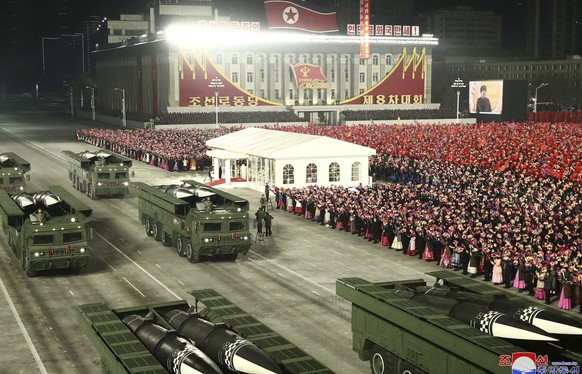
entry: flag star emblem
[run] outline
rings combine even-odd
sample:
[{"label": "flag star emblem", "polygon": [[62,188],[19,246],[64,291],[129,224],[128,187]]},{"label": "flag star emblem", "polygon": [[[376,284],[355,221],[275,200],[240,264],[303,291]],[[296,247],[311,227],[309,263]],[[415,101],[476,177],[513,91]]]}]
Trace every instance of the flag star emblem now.
[{"label": "flag star emblem", "polygon": [[283,14],[284,21],[288,24],[294,24],[298,21],[299,15],[299,14],[296,8],[291,6],[289,6],[284,9]]}]

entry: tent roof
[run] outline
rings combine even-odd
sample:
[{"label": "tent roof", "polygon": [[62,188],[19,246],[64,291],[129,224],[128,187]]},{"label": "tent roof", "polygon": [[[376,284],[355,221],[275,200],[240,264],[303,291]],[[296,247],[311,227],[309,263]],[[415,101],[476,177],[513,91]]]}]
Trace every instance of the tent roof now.
[{"label": "tent roof", "polygon": [[339,156],[346,157],[368,156],[375,155],[376,151],[372,148],[366,147],[343,141],[322,136],[304,134],[256,128],[249,128],[206,141],[207,146],[216,149],[223,149],[230,152],[241,153],[272,159],[306,158]]}]

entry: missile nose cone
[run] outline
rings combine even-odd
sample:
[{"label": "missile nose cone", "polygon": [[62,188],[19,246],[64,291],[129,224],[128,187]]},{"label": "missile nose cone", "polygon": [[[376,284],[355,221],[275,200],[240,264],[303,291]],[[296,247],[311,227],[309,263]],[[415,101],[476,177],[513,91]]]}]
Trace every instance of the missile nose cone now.
[{"label": "missile nose cone", "polygon": [[550,342],[558,340],[539,328],[524,322],[515,319],[507,315],[492,311],[488,311],[480,315],[478,319],[480,325],[476,326],[482,331],[488,333],[496,337],[521,340],[544,341]]},{"label": "missile nose cone", "polygon": [[189,318],[189,314],[181,310],[175,309],[166,313],[165,316],[169,323],[176,329],[186,320]]},{"label": "missile nose cone", "polygon": [[519,314],[520,319],[537,327],[551,334],[572,335],[582,335],[582,323],[579,322],[573,319],[554,312],[548,309],[541,308],[536,306],[532,306],[522,310]]},{"label": "missile nose cone", "polygon": [[230,369],[238,373],[245,374],[282,374],[282,372],[278,365],[263,351],[254,345],[243,339],[240,339],[228,345],[225,352],[225,361],[228,365]]}]

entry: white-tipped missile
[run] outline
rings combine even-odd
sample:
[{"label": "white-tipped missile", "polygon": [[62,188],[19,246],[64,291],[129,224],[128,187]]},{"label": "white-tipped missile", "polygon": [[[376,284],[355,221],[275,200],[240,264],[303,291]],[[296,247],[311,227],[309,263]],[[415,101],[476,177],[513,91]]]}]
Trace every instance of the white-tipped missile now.
[{"label": "white-tipped missile", "polygon": [[29,208],[37,206],[34,197],[26,193],[21,193],[13,196],[12,197],[12,198],[15,202],[21,209],[26,210]]},{"label": "white-tipped missile", "polygon": [[190,314],[181,310],[172,310],[165,315],[171,325],[182,335],[195,342],[196,346],[199,348],[218,364],[222,369],[242,374],[282,374],[281,368],[262,350],[250,342],[233,332],[227,329],[225,325],[221,324],[215,324],[201,318],[196,314]]},{"label": "white-tipped missile", "polygon": [[137,315],[131,315],[124,318],[123,321],[136,336],[168,371],[173,374],[222,374],[220,368],[207,356],[199,349],[192,344],[186,339],[177,335],[175,331],[168,330],[159,325],[153,323],[153,320],[147,319]]},{"label": "white-tipped missile", "polygon": [[582,324],[574,319],[546,308],[538,306],[530,306],[516,300],[510,300],[502,296],[497,297],[495,296],[482,295],[469,292],[458,292],[445,287],[430,287],[426,286],[416,288],[416,290],[428,295],[448,298],[480,305],[486,307],[488,310],[500,312],[522,321],[533,325],[551,334],[572,335],[582,335]]},{"label": "white-tipped missile", "polygon": [[83,157],[89,160],[97,156],[96,155],[96,154],[92,152],[88,151],[84,151],[79,153],[79,156]]},{"label": "white-tipped missile", "polygon": [[438,312],[449,316],[467,324],[483,332],[496,337],[519,340],[544,341],[556,341],[558,340],[539,328],[499,312],[487,310],[487,308],[483,306],[462,301],[429,295],[419,292],[412,292],[404,290],[396,290],[393,292],[404,295],[410,299]]},{"label": "white-tipped missile", "polygon": [[62,200],[60,197],[50,192],[40,192],[33,195],[33,196],[37,203],[39,203],[48,208],[49,207],[57,204],[61,202]]}]

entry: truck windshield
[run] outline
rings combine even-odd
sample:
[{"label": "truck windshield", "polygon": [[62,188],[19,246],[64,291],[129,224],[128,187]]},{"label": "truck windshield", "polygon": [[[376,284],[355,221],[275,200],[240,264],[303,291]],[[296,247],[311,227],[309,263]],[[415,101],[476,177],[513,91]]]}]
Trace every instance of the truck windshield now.
[{"label": "truck windshield", "polygon": [[100,179],[109,179],[110,177],[109,173],[98,173],[97,178]]},{"label": "truck windshield", "polygon": [[71,232],[69,233],[63,233],[63,243],[66,244],[71,243],[78,242],[83,240],[83,237],[82,232]]},{"label": "truck windshield", "polygon": [[244,230],[245,228],[245,223],[243,222],[236,221],[234,222],[230,222],[229,227],[229,231],[233,231]]},{"label": "truck windshield", "polygon": [[203,231],[208,232],[217,232],[221,231],[221,223],[219,222],[214,223],[212,222],[208,222],[203,224]]},{"label": "truck windshield", "polygon": [[35,235],[33,238],[33,245],[44,245],[53,244],[54,239],[52,234],[49,234],[45,235]]},{"label": "truck windshield", "polygon": [[118,179],[127,179],[128,177],[127,178],[127,173],[125,172],[119,172],[115,174],[115,178]]},{"label": "truck windshield", "polygon": [[10,177],[9,179],[9,183],[13,184],[18,183],[22,183],[22,177]]}]

